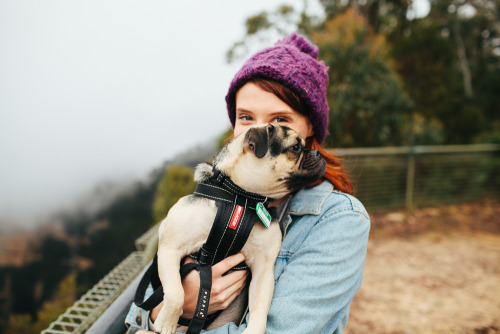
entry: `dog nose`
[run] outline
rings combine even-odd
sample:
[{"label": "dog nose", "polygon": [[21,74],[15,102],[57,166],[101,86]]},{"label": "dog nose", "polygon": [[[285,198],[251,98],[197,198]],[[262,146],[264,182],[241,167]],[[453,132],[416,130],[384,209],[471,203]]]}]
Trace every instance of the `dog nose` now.
[{"label": "dog nose", "polygon": [[311,150],[309,154],[314,157],[319,157],[320,155],[319,151],[317,150]]}]

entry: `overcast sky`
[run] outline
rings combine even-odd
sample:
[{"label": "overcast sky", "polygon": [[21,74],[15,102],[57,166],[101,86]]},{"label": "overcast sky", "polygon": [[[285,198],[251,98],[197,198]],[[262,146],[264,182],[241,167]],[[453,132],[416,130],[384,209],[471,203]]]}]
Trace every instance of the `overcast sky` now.
[{"label": "overcast sky", "polygon": [[[29,225],[50,212],[71,205],[101,182],[141,179],[167,159],[186,149],[213,138],[228,128],[224,97],[229,83],[241,62],[228,66],[225,61],[225,52],[244,35],[244,19],[263,10],[271,10],[284,3],[292,4],[298,9],[302,8],[303,0],[274,1],[266,0],[213,0],[153,1],[95,0],[77,1],[55,0],[2,0],[0,5],[0,225]],[[310,11],[320,13],[316,0],[308,2]]]}]

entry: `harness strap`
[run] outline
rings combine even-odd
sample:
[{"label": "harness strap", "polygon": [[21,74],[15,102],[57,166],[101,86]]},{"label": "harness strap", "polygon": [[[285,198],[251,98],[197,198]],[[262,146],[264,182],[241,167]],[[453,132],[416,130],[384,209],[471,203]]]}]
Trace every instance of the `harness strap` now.
[{"label": "harness strap", "polygon": [[[158,284],[159,280],[157,260],[157,255],[155,255],[152,263],[147,270],[141,279],[137,288],[136,293],[134,299],[134,303],[139,307],[148,310],[152,309],[159,304],[160,304],[163,299],[163,290],[160,282],[159,287]],[[152,284],[154,291],[152,295],[148,299],[144,301],[145,292],[150,282]]]},{"label": "harness strap", "polygon": [[[181,281],[191,270],[197,270],[200,275],[200,288],[198,296],[197,304],[193,318],[191,320],[182,318],[178,319],[181,325],[189,326],[188,330],[185,334],[192,334],[199,333],[206,323],[209,324],[217,317],[220,312],[207,316],[209,302],[212,283],[212,273],[211,266],[207,264],[187,263],[180,268]],[[154,292],[148,299],[144,301],[145,292],[149,284],[154,277],[158,277],[157,267],[157,255],[155,255],[153,261],[139,283],[134,299],[134,303],[140,308],[150,310],[160,304],[164,296],[164,292],[161,284],[155,288]]]},{"label": "harness strap", "polygon": [[221,261],[228,256],[236,254],[242,248],[246,241],[257,218],[255,212],[252,213],[248,206],[247,199],[237,195],[233,203],[229,204],[224,202],[220,203],[214,222],[206,242],[202,247],[198,261],[203,264],[206,263],[213,265]]},{"label": "harness strap", "polygon": [[200,275],[200,288],[198,296],[197,304],[194,315],[186,332],[186,334],[197,334],[202,330],[204,325],[207,318],[207,314],[212,283],[212,271],[210,265],[197,265],[196,269]]}]

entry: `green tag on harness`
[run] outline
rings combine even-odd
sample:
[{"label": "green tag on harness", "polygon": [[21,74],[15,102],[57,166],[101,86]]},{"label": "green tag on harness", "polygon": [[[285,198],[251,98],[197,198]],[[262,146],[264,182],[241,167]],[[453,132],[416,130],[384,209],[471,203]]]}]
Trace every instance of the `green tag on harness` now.
[{"label": "green tag on harness", "polygon": [[271,216],[267,210],[261,202],[258,202],[256,208],[256,212],[258,216],[266,228],[269,228],[269,224],[271,223]]}]

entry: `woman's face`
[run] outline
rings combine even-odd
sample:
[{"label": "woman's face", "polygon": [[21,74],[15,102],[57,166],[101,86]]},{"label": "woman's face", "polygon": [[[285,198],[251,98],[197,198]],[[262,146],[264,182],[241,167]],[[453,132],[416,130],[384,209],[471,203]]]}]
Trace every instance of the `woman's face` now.
[{"label": "woman's face", "polygon": [[253,83],[249,82],[240,88],[236,95],[236,119],[234,129],[234,135],[235,137],[242,133],[251,126],[272,123],[286,126],[296,131],[301,137],[305,139],[313,135],[313,128],[308,118],[294,110],[279,98],[273,94],[265,91]]}]

